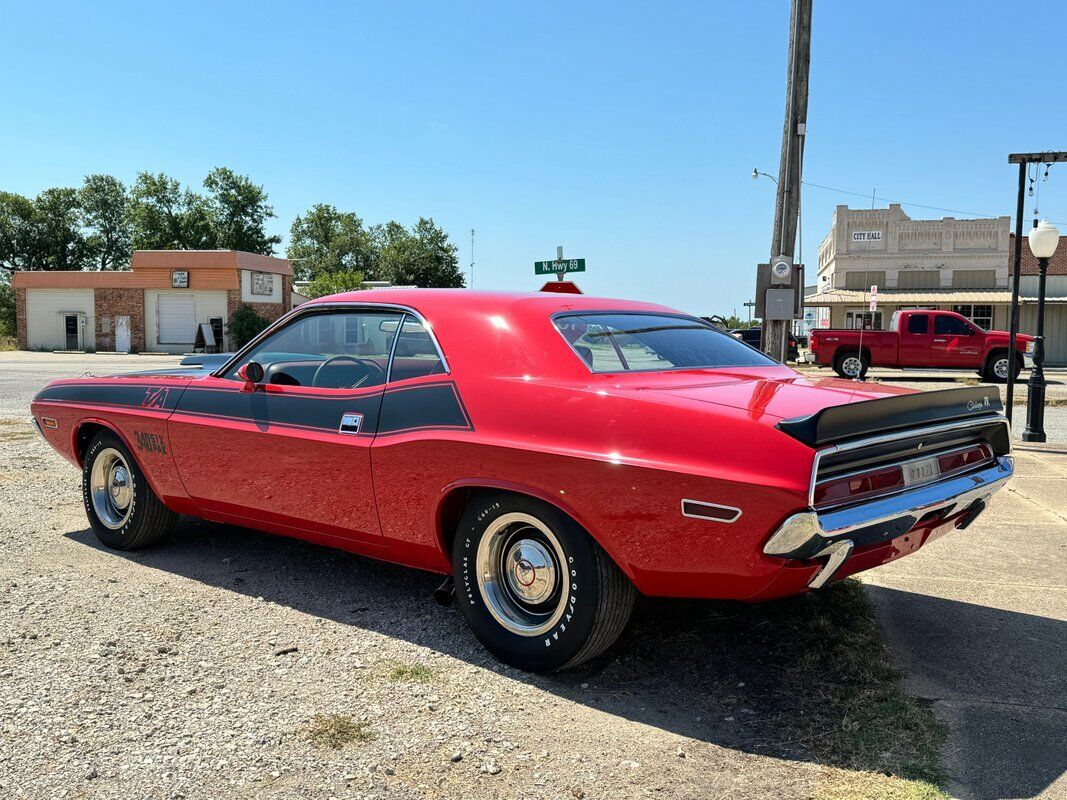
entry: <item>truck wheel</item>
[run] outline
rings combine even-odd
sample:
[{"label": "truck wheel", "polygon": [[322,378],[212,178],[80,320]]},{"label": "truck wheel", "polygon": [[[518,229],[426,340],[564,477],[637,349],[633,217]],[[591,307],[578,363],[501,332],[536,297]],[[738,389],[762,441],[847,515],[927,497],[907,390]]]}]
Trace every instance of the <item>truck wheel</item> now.
[{"label": "truck wheel", "polygon": [[177,515],[165,506],[152,490],[139,466],[119,437],[110,431],[101,431],[92,440],[84,456],[82,483],[84,504],[90,525],[99,540],[108,547],[120,550],[138,549],[154,545],[168,534],[177,520]]},{"label": "truck wheel", "polygon": [[[999,351],[991,354],[987,359],[984,373],[984,377],[987,382],[1000,383],[1006,383],[1008,379],[1009,369],[1009,357],[1007,351]],[[1013,371],[1013,379],[1018,377],[1021,367],[1020,359],[1016,358],[1011,368]]]},{"label": "truck wheel", "polygon": [[834,369],[837,374],[843,378],[853,378],[862,377],[866,372],[869,366],[869,359],[865,356],[856,351],[847,351],[838,355],[835,360]]},{"label": "truck wheel", "polygon": [[477,638],[499,659],[523,670],[545,672],[574,667],[597,656],[613,644],[627,624],[638,592],[601,547],[577,524],[557,508],[525,496],[494,492],[476,495],[464,512],[453,545],[453,563],[457,605]]}]

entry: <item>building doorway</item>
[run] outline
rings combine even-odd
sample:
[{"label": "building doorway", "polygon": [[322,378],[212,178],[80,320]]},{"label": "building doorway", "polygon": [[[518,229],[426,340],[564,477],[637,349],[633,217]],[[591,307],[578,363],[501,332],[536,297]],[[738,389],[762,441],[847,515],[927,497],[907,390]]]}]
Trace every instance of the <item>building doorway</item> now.
[{"label": "building doorway", "polygon": [[877,311],[873,312],[858,310],[847,310],[845,317],[845,329],[858,329],[862,328],[868,330],[883,330],[883,315],[882,311]]},{"label": "building doorway", "polygon": [[70,350],[81,350],[80,333],[80,328],[78,315],[70,314],[64,316],[65,349]]},{"label": "building doorway", "polygon": [[130,350],[130,316],[115,316],[115,351],[121,353],[128,353]]}]

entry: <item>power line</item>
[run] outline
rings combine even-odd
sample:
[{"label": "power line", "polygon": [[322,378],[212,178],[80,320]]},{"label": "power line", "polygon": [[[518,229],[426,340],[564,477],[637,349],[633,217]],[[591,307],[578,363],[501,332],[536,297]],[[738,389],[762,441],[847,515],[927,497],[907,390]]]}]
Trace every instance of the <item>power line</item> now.
[{"label": "power line", "polygon": [[[897,200],[879,196],[875,199],[888,203],[894,203],[904,206],[911,206],[926,209],[965,215],[978,218],[988,218],[993,219],[1003,215],[987,214],[969,211],[934,206],[902,200]],[[803,181],[803,185],[815,188],[868,199],[871,194],[857,192],[829,186]],[[1067,223],[1054,222],[1058,225],[1067,225]]]}]

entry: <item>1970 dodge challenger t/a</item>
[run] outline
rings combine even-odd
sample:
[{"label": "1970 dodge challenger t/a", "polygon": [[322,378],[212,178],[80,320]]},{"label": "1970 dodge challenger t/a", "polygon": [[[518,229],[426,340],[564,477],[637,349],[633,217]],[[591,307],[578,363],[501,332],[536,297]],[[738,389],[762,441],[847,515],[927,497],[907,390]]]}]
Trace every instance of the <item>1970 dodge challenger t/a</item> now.
[{"label": "1970 dodge challenger t/a", "polygon": [[926,393],[849,381],[805,378],[701,320],[657,305],[560,294],[502,294],[455,290],[387,289],[337,295],[305,304],[283,317],[236,355],[210,367],[55,381],[40,391],[32,405],[34,420],[49,443],[80,469],[89,524],[104,544],[119,549],[145,547],[165,537],[181,513],[288,535],[454,577],[458,606],[480,641],[501,659],[525,669],[544,671],[577,665],[605,651],[625,627],[636,595],[763,600],[798,593],[913,552],[941,533],[968,526],[1013,472],[1008,431],[995,388],[973,387]]}]

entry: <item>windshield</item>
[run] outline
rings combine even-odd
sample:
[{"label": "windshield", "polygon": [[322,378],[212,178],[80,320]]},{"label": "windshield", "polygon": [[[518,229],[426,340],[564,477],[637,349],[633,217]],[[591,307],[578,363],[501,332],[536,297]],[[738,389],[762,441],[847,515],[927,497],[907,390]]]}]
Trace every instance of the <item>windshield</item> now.
[{"label": "windshield", "polygon": [[654,371],[749,366],[768,366],[777,363],[768,357],[731,336],[695,318],[669,314],[606,312],[602,313],[560,315],[554,318],[554,324],[584,363],[594,372]]}]

